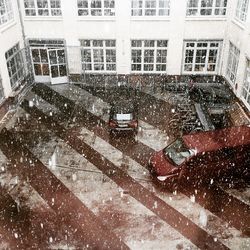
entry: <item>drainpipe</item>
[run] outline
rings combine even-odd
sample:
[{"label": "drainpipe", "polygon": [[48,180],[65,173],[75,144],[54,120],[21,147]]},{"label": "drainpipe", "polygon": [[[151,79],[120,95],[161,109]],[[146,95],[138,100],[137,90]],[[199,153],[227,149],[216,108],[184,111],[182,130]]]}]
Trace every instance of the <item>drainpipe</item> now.
[{"label": "drainpipe", "polygon": [[21,9],[20,4],[20,0],[17,0],[18,11],[19,13],[19,18],[21,26],[22,36],[25,49],[26,47],[26,39],[24,27],[23,18]]},{"label": "drainpipe", "polygon": [[[17,0],[17,5],[19,14],[19,18],[20,22],[22,35],[24,47],[25,53],[25,57],[27,64],[26,62],[25,69],[27,70],[27,74],[29,77],[28,81],[29,80],[33,81],[33,74],[34,76],[33,68],[30,62],[31,62],[31,58],[30,57],[28,44],[26,38],[24,24],[23,20],[23,16],[20,3],[20,0]],[[30,77],[32,74],[32,78]],[[25,76],[26,78],[27,80],[27,76]]]}]

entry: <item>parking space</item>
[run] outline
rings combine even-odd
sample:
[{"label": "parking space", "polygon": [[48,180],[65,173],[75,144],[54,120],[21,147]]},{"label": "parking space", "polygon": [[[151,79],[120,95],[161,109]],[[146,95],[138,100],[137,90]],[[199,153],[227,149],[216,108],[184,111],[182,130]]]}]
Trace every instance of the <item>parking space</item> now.
[{"label": "parking space", "polygon": [[[0,134],[0,161],[1,167],[0,178],[3,189],[0,198],[7,200],[15,207],[15,221],[5,216],[1,221],[1,226],[2,247],[30,248],[39,246],[44,249],[85,249],[89,248],[106,249],[167,249],[195,249],[250,249],[250,190],[249,183],[245,180],[238,178],[229,183],[215,182],[208,186],[188,187],[175,191],[161,187],[154,183],[147,168],[148,158],[156,151],[160,150],[180,135],[198,130],[207,130],[203,119],[207,120],[203,109],[205,101],[192,97],[185,90],[178,93],[164,89],[127,89],[138,106],[138,131],[137,135],[118,134],[111,138],[108,127],[109,114],[111,103],[120,96],[120,87],[106,88],[101,86],[83,85],[53,85],[37,84],[24,98],[23,102],[15,114],[5,125]],[[188,131],[184,128],[191,118],[193,122]],[[233,102],[223,105],[226,111]],[[216,106],[206,105],[206,107],[215,110]],[[197,104],[201,107],[200,115],[197,111]],[[11,211],[9,206],[1,211]],[[21,227],[22,223],[27,226],[25,230]],[[212,124],[216,126],[212,118]]]}]

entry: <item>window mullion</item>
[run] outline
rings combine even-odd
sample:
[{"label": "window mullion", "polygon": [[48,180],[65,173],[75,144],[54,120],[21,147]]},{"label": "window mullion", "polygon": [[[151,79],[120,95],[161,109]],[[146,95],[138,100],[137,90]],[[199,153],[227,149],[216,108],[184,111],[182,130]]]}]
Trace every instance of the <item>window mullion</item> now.
[{"label": "window mullion", "polygon": [[51,5],[50,0],[48,0],[48,7],[49,15],[52,16],[51,7]]},{"label": "window mullion", "polygon": [[94,53],[93,40],[90,40],[90,45],[91,55],[91,59],[92,71],[95,71],[94,66]]},{"label": "window mullion", "polygon": [[205,64],[206,74],[208,71],[208,64],[210,49],[210,42],[207,42],[206,56],[205,60]]},{"label": "window mullion", "polygon": [[200,17],[201,14],[201,0],[198,0],[198,11]]},{"label": "window mullion", "polygon": [[145,0],[142,0],[142,16],[145,16]]},{"label": "window mullion", "polygon": [[36,16],[38,16],[38,6],[37,1],[39,0],[34,0],[35,4],[35,8]]},{"label": "window mullion", "polygon": [[159,16],[159,0],[155,0],[156,2],[156,16]]},{"label": "window mullion", "polygon": [[144,72],[144,51],[145,49],[144,44],[145,40],[142,40],[141,55],[142,59],[141,57],[141,71]]},{"label": "window mullion", "polygon": [[103,59],[104,67],[104,71],[107,71],[107,66],[106,63],[107,65],[106,58],[106,48],[107,50],[106,46],[106,42],[107,41],[103,40],[103,49],[102,47],[103,51]]},{"label": "window mullion", "polygon": [[197,42],[195,42],[194,45],[194,52],[193,57],[192,68],[192,72],[196,71],[195,70],[196,58],[197,46]]},{"label": "window mullion", "polygon": [[[216,15],[215,14],[215,9],[216,5],[215,7],[216,1],[217,0],[213,0],[212,7],[212,16]],[[219,6],[219,8],[220,8],[220,7]]]},{"label": "window mullion", "polygon": [[153,72],[156,72],[156,68],[157,54],[157,40],[155,40],[154,43],[154,61]]}]

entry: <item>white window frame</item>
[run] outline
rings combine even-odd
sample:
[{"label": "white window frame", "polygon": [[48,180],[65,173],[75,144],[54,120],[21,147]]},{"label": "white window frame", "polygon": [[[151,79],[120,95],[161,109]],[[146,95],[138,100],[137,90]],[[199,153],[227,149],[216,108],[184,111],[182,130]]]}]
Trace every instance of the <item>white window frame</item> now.
[{"label": "white window frame", "polygon": [[[101,73],[105,72],[112,73],[116,73],[117,68],[116,49],[116,40],[114,39],[107,39],[103,40],[99,39],[82,39],[84,40],[80,40],[81,44],[81,58],[82,68],[84,72],[90,72]],[[87,50],[90,56],[89,59],[91,60],[85,62],[84,58],[84,54]],[[110,61],[108,55],[109,51],[115,54],[110,57],[114,59],[114,61]],[[103,60],[98,61],[98,53],[101,53],[100,57],[103,57]],[[101,45],[97,45],[98,43],[103,44]],[[112,69],[110,68],[115,67]],[[102,67],[103,64],[103,69]]]},{"label": "white window frame", "polygon": [[[167,62],[168,44],[168,40],[164,39],[155,40],[147,39],[141,40],[143,39],[132,39],[131,42],[131,73],[166,73],[167,71]],[[149,51],[154,53],[153,54],[153,55],[148,57],[148,60],[153,59],[150,63],[147,59],[145,56],[145,52]],[[159,46],[157,45],[162,42],[167,44],[167,46]],[[163,56],[159,56],[159,55],[160,50],[161,51],[166,54]],[[147,44],[151,43],[154,45],[152,46],[147,46]],[[152,70],[146,70],[146,67],[150,68],[151,66]],[[166,68],[163,70],[156,70],[159,68]],[[140,70],[136,69],[139,65],[140,66]]]},{"label": "white window frame", "polygon": [[4,24],[9,22],[9,21],[13,20],[14,16],[13,10],[11,2],[11,0],[0,0],[0,26]]},{"label": "white window frame", "polygon": [[[221,51],[222,44],[222,40],[195,40],[197,41],[191,40],[187,41],[184,41],[183,58],[182,73],[187,74],[217,74],[219,69],[219,59]],[[200,57],[202,59],[198,54],[199,50],[205,51],[205,59],[202,63],[202,61],[198,61],[196,60]],[[213,57],[215,60],[215,62],[208,60],[212,57],[210,53],[215,50],[216,50],[216,55],[217,56]],[[187,55],[188,51],[191,52],[190,58],[190,62],[188,59]],[[196,70],[199,66],[204,70],[200,71],[202,70]],[[207,46],[199,46],[199,44],[203,44],[203,45],[207,44]],[[192,70],[187,70],[185,69],[189,67]],[[195,46],[188,46],[189,44],[193,44]],[[214,46],[216,44],[219,46]],[[214,70],[212,70],[213,68],[214,66]]]},{"label": "white window frame", "polygon": [[[26,17],[37,17],[35,16],[42,17],[58,17],[62,16],[61,4],[61,0],[24,0],[24,13]],[[44,1],[45,4],[47,1],[47,5],[44,7],[40,7],[39,5],[40,1]],[[42,14],[41,12],[48,13],[46,14]],[[57,5],[59,6],[53,6],[53,4]]]},{"label": "white window frame", "polygon": [[[78,14],[78,16],[90,16],[97,17],[104,16],[108,16],[110,17],[115,16],[115,0],[77,0]],[[98,2],[100,3],[100,7],[96,7],[92,6],[92,3],[96,3],[94,2]],[[95,13],[100,13],[98,14],[93,14]]]},{"label": "white window frame", "polygon": [[[226,16],[227,8],[227,4],[228,0],[188,0],[187,3],[186,16],[189,17],[224,17]],[[203,1],[211,1],[211,6],[202,6]],[[190,4],[193,3],[193,5]]]},{"label": "white window frame", "polygon": [[238,67],[239,59],[240,55],[240,51],[234,44],[230,42],[229,45],[228,60],[227,62],[226,75],[230,83],[232,83],[234,85],[236,83],[236,79]]},{"label": "white window frame", "polygon": [[19,43],[18,43],[11,48],[5,53],[6,63],[9,75],[11,86],[13,90],[20,82],[24,77],[24,64],[22,55],[22,51],[20,50]]},{"label": "white window frame", "polygon": [[248,8],[249,4],[249,0],[238,0],[236,8],[235,17],[235,18],[241,22],[245,22],[247,18]]},{"label": "white window frame", "polygon": [[[172,0],[131,0],[131,16],[135,17],[139,16],[138,17],[144,16],[142,17],[150,17],[154,16],[161,17],[165,17],[170,15],[170,1]],[[153,14],[150,14],[150,10],[151,12]],[[149,6],[146,5],[149,4]]]},{"label": "white window frame", "polygon": [[243,100],[243,101],[250,110],[250,59],[247,58],[246,61],[246,65],[245,76],[243,85],[242,89],[241,96]]}]

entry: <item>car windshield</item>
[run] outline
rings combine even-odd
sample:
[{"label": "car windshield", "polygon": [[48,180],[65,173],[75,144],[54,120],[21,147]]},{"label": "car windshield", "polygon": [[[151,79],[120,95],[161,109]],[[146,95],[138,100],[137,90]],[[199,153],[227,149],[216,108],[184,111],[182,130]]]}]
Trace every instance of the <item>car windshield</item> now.
[{"label": "car windshield", "polygon": [[181,165],[185,160],[193,155],[194,155],[195,150],[192,149],[188,149],[187,147],[181,139],[178,139],[172,143],[163,150],[165,155],[171,160],[172,160],[174,164],[179,165]]}]

